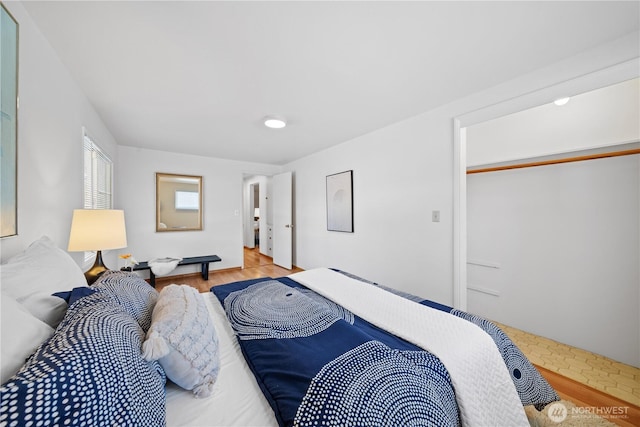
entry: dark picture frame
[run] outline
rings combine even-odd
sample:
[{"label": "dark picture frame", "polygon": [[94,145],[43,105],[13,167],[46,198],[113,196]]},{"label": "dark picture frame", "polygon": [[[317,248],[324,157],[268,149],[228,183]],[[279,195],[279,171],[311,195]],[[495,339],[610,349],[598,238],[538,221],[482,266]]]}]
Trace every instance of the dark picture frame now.
[{"label": "dark picture frame", "polygon": [[354,233],[353,206],[353,170],[346,171],[326,176],[326,196],[327,218],[327,231],[333,231]]}]

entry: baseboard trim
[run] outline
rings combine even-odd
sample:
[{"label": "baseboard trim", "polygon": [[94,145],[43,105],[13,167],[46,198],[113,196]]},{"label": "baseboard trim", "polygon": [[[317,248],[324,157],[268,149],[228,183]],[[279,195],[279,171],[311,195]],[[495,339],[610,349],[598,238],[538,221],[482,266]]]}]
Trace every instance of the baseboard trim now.
[{"label": "baseboard trim", "polygon": [[[202,276],[200,272],[194,272],[188,273],[178,275],[164,276],[160,277],[156,276],[156,283],[169,280],[173,281],[174,280],[184,279],[193,277],[197,277],[201,278]],[[214,274],[217,272],[222,272],[237,271],[241,270],[241,267],[232,267],[230,268],[226,268],[213,270],[209,270],[209,275]],[[148,283],[148,281],[150,280],[146,279]]]},{"label": "baseboard trim", "polygon": [[[215,274],[217,272],[228,272],[233,271],[242,270],[242,267],[238,266],[239,267],[232,267],[214,270],[210,270],[210,275],[211,273]],[[195,275],[200,274],[198,273],[194,273]]]}]

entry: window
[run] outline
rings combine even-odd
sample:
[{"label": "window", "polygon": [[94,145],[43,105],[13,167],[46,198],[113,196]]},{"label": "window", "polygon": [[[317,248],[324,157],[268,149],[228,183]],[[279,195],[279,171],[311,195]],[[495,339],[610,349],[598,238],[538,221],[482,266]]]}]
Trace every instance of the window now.
[{"label": "window", "polygon": [[113,164],[111,160],[89,136],[85,130],[83,131],[84,139],[84,209],[111,209],[113,205],[112,196],[112,176]]},{"label": "window", "polygon": [[175,210],[199,210],[199,192],[184,191],[180,191],[178,189],[175,193]]},{"label": "window", "polygon": [[[113,162],[90,137],[83,127],[84,174],[84,201],[83,205],[84,209],[112,209],[113,205],[112,186],[112,182]],[[94,252],[85,252],[84,257],[85,264],[90,262],[94,256]]]}]

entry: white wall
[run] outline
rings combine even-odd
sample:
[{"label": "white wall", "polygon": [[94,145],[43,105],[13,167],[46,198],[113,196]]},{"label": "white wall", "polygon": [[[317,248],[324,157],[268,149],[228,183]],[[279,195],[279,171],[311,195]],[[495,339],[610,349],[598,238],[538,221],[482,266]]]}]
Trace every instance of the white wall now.
[{"label": "white wall", "polygon": [[[580,80],[575,84],[570,81],[638,58],[638,39],[636,33],[557,64],[382,129],[285,165],[285,169],[294,172],[295,213],[295,264],[303,268],[325,266],[341,268],[387,285],[451,305],[453,300],[454,272],[454,243],[453,214],[455,205],[454,172],[454,118],[464,118],[464,125],[479,122],[481,118],[502,109],[508,114],[518,98],[536,92],[536,98],[551,96],[547,102],[558,96],[554,92],[566,83],[573,88],[602,80],[600,76]],[[325,182],[326,175],[350,169],[354,170],[354,234],[330,232],[326,231]],[[441,223],[430,222],[432,210],[441,211]],[[482,110],[490,106],[498,106],[487,113]]]},{"label": "white wall", "polygon": [[639,219],[640,155],[629,156],[489,173],[468,175],[468,260],[472,263],[488,263],[491,268],[469,265],[469,287],[490,290],[493,294],[470,291],[468,297],[468,311],[633,365],[640,366],[640,325],[638,321],[640,290],[640,240]]},{"label": "white wall", "polygon": [[[3,3],[19,23],[19,90],[20,106],[18,116],[18,236],[2,239],[0,243],[2,261],[21,251],[33,241],[46,234],[60,247],[66,250],[69,234],[73,209],[83,208],[83,169],[82,126],[86,127],[89,133],[117,164],[116,142],[46,40],[32,21],[21,4],[17,2]],[[109,266],[113,261],[113,254],[105,254],[105,261]],[[72,253],[73,258],[80,263],[82,258],[81,253]]]},{"label": "white wall", "polygon": [[[451,302],[451,255],[452,251],[451,196],[451,127],[446,114],[435,112],[388,127],[287,165],[287,169],[294,171],[295,239],[295,264],[305,269],[320,266],[341,268],[355,274],[443,302]],[[326,175],[353,169],[354,207],[354,233],[328,232],[326,220]],[[441,210],[441,223],[431,223],[431,210]]]},{"label": "white wall", "polygon": [[[223,261],[209,265],[211,270],[243,266],[243,173],[270,175],[279,171],[279,166],[242,162],[122,146],[118,146],[119,174],[116,199],[125,211],[129,252],[139,261],[168,256],[186,257],[217,254]],[[155,232],[155,172],[195,175],[203,176],[203,231]],[[183,274],[199,271],[199,266],[183,266],[175,274]],[[149,277],[146,271],[143,277]]]}]

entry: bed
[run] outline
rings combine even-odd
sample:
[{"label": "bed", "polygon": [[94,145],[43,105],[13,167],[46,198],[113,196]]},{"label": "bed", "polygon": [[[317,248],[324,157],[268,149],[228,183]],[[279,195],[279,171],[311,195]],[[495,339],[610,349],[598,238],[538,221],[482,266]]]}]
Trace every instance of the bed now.
[{"label": "bed", "polygon": [[1,266],[2,292],[2,384],[0,388],[0,425],[141,425],[196,426],[419,425],[506,426],[529,425],[522,406],[531,405],[541,408],[559,397],[504,334],[490,322],[439,304],[423,300],[333,269],[314,269],[278,279],[265,278],[217,286],[203,295],[186,286],[172,285],[158,293],[135,274],[109,271],[93,287],[88,287],[74,261],[45,237]]}]

